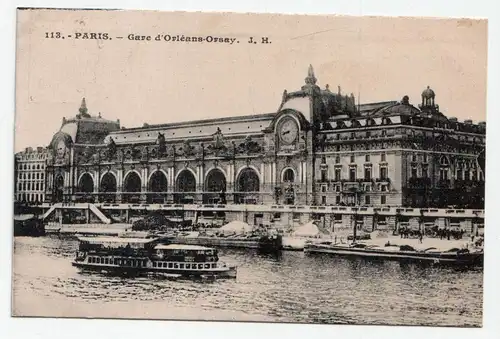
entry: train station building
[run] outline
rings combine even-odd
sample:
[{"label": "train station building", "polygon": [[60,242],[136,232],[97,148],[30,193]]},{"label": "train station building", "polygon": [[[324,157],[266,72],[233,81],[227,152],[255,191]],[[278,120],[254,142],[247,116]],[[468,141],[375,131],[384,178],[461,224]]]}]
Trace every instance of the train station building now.
[{"label": "train station building", "polygon": [[[314,69],[310,66],[301,86],[292,91],[284,90],[278,111],[263,114],[154,125],[122,129],[119,121],[112,121],[90,114],[84,98],[77,116],[63,119],[60,129],[50,142],[47,162],[45,200],[47,204],[66,203],[84,203],[126,205],[202,205],[247,206],[251,210],[273,205],[291,209],[303,207],[358,208],[446,208],[483,210],[484,206],[484,167],[486,122],[460,121],[441,112],[433,90],[427,85],[413,103],[408,95],[398,100],[359,104],[353,94],[318,86]],[[261,217],[267,221],[276,220],[276,212]]]}]

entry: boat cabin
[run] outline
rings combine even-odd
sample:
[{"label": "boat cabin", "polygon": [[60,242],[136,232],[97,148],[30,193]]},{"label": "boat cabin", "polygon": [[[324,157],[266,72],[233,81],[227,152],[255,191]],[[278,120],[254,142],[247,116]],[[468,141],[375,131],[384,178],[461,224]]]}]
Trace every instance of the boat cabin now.
[{"label": "boat cabin", "polygon": [[155,247],[155,254],[159,259],[168,261],[185,262],[218,262],[218,254],[216,249],[202,246],[173,244],[165,245],[160,244]]}]

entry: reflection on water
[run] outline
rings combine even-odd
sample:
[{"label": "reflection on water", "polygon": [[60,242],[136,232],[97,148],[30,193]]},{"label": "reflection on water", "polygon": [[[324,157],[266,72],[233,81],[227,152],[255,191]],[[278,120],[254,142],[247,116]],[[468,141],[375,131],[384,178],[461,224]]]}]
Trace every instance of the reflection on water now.
[{"label": "reflection on water", "polygon": [[301,252],[284,252],[279,255],[264,255],[251,251],[220,249],[221,260],[238,265],[238,278],[232,280],[202,281],[154,279],[145,277],[121,277],[92,273],[81,273],[70,264],[77,247],[77,241],[53,237],[33,238],[15,238],[14,255],[14,314],[20,315],[147,318],[158,319],[203,319],[321,323],[469,326],[482,326],[482,270],[467,271],[450,268],[425,267],[412,264],[401,264],[397,262],[370,261],[354,258],[349,259],[323,255],[308,256]]}]

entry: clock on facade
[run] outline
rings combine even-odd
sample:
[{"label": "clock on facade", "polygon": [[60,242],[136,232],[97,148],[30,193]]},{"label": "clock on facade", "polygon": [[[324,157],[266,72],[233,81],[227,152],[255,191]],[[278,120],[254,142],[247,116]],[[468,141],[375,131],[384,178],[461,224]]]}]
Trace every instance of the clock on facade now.
[{"label": "clock on facade", "polygon": [[278,130],[279,137],[281,141],[285,144],[291,144],[297,140],[298,136],[298,128],[297,124],[294,119],[290,118],[285,118],[281,123]]}]

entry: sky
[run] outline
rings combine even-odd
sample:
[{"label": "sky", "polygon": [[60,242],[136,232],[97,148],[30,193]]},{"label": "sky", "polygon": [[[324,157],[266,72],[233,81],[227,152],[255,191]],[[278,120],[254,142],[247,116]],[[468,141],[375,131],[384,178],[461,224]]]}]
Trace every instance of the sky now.
[{"label": "sky", "polygon": [[[183,13],[122,11],[22,11],[18,13],[16,76],[16,103],[15,152],[30,146],[46,146],[61,126],[62,118],[76,116],[82,97],[86,98],[89,113],[113,120],[120,119],[121,125],[128,127],[211,118],[277,112],[284,89],[294,91],[303,86],[309,64],[313,65],[319,86],[324,88],[327,83],[333,91],[339,86],[344,94],[354,93],[361,103],[396,100],[408,95],[412,104],[419,105],[421,92],[429,85],[436,93],[436,102],[445,115],[463,120],[470,118],[476,122],[486,120],[487,22],[461,19],[442,19],[280,15],[264,14]],[[190,43],[153,41],[158,34],[236,38],[239,43]],[[107,33],[111,40],[74,39],[75,33]],[[152,41],[127,40],[129,34],[151,36]],[[249,36],[258,41],[267,36],[271,44],[248,44]],[[52,32],[61,32],[65,39],[45,38]]]}]

